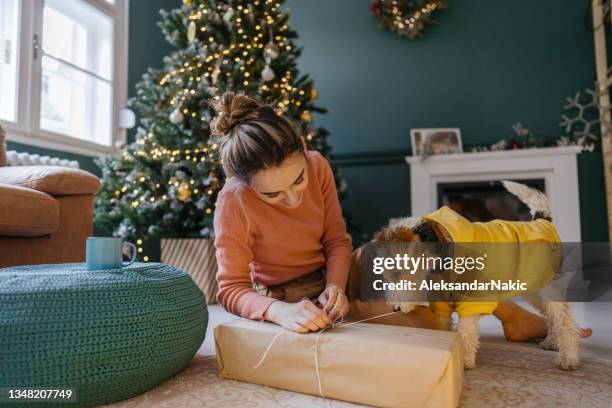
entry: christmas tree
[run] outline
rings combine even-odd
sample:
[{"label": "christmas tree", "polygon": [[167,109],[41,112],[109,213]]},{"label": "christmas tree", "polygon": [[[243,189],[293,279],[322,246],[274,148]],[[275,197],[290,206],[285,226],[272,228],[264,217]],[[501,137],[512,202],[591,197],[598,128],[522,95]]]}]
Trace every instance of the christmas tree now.
[{"label": "christmas tree", "polygon": [[[102,188],[96,199],[95,220],[97,229],[138,243],[140,256],[146,261],[141,245],[150,237],[210,237],[217,193],[225,181],[218,157],[217,146],[211,138],[209,126],[214,113],[210,102],[226,90],[246,93],[274,106],[278,113],[294,119],[302,126],[309,148],[317,150],[328,158],[331,150],[327,141],[328,131],[312,124],[312,112],[326,112],[315,104],[317,93],[309,76],[299,74],[296,64],[302,50],[294,44],[297,34],[288,25],[288,9],[280,9],[285,0],[184,0],[181,7],[169,12],[161,11],[162,20],[159,24],[169,42],[176,50],[164,58],[163,70],[148,70],[138,85],[136,97],[130,100],[130,106],[139,112],[141,120],[134,142],[124,148],[121,156],[103,158],[98,161],[103,173]],[[335,169],[338,190],[341,197],[346,193],[346,185]]]}]

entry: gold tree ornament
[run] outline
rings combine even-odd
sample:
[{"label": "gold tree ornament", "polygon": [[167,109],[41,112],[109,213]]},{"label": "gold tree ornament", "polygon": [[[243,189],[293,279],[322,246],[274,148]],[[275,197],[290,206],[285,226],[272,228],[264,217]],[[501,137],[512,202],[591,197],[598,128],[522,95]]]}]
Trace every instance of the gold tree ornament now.
[{"label": "gold tree ornament", "polygon": [[183,183],[178,187],[177,192],[177,197],[180,201],[185,202],[189,200],[191,198],[192,192],[188,185],[189,184]]},{"label": "gold tree ornament", "polygon": [[304,110],[300,116],[300,118],[301,120],[308,123],[312,122],[312,114],[310,111],[306,110],[305,111]]},{"label": "gold tree ornament", "polygon": [[313,87],[314,88],[311,88],[310,96],[310,100],[314,101],[315,100],[318,98],[318,94],[317,90]]},{"label": "gold tree ornament", "polygon": [[371,14],[376,17],[381,28],[385,28],[400,35],[413,39],[422,37],[424,28],[428,25],[435,25],[437,22],[431,17],[434,12],[445,10],[448,8],[448,0],[424,0],[414,3],[398,0],[372,0],[370,8]]},{"label": "gold tree ornament", "polygon": [[193,1],[194,0],[183,0],[183,4],[188,5],[192,5]]}]

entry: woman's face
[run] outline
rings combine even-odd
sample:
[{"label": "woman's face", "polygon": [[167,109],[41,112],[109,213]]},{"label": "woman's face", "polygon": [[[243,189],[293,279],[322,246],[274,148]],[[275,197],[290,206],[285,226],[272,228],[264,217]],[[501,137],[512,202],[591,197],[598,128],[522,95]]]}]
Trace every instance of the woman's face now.
[{"label": "woman's face", "polygon": [[287,208],[295,208],[299,206],[303,198],[304,191],[308,184],[308,173],[306,165],[307,163],[304,153],[300,152],[292,155],[286,159],[280,166],[273,168],[258,171],[251,179],[250,184],[251,188],[258,194],[261,199],[268,203],[283,206]]}]

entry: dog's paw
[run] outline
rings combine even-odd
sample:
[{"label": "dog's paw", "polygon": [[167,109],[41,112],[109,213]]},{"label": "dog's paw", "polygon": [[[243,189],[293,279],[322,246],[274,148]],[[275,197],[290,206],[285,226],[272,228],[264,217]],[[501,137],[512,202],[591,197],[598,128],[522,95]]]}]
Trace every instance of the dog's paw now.
[{"label": "dog's paw", "polygon": [[476,359],[475,355],[473,356],[464,355],[464,369],[474,369],[476,365]]},{"label": "dog's paw", "polygon": [[553,336],[549,335],[544,339],[544,340],[539,343],[540,347],[543,349],[547,350],[558,351],[559,347],[556,342]]},{"label": "dog's paw", "polygon": [[416,305],[416,303],[412,302],[394,302],[389,304],[392,306],[393,311],[400,311],[400,310],[404,313],[409,313],[415,309]]},{"label": "dog's paw", "polygon": [[568,356],[562,357],[561,356],[558,358],[557,365],[561,370],[571,371],[579,368],[580,364],[580,360],[579,358],[575,356],[571,357],[566,357]]}]

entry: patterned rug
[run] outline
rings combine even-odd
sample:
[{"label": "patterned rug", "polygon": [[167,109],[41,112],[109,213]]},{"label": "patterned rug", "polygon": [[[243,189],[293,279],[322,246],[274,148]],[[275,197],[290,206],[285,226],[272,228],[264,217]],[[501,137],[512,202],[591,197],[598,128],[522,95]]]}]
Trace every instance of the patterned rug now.
[{"label": "patterned rug", "polygon": [[[479,352],[477,368],[466,372],[461,407],[554,407],[609,408],[612,400],[612,361],[588,358],[583,359],[582,369],[572,372],[564,372],[554,366],[555,352],[509,345],[485,344]],[[305,407],[358,407],[359,405],[234,381],[218,379],[215,357],[196,356],[188,368],[176,376],[150,391],[128,400],[107,406],[127,408],[140,407],[146,408],[157,407],[266,407],[300,408]]]}]

